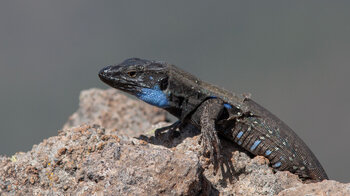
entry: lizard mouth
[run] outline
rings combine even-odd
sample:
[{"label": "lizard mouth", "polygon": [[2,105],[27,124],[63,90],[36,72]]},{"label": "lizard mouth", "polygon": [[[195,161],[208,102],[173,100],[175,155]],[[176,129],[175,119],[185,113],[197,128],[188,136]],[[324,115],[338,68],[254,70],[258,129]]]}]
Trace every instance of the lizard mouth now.
[{"label": "lizard mouth", "polygon": [[136,82],[130,81],[125,78],[121,76],[114,70],[115,66],[107,66],[99,71],[98,75],[101,81],[114,88],[130,93],[135,93],[139,92],[138,87]]}]

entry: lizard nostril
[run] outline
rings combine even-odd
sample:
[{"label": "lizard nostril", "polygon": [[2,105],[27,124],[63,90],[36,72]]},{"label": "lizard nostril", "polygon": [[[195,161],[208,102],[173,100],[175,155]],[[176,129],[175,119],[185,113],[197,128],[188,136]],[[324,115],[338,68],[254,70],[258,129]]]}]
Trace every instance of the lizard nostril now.
[{"label": "lizard nostril", "polygon": [[99,71],[98,75],[100,78],[103,77],[104,73],[104,69],[103,69]]},{"label": "lizard nostril", "polygon": [[103,77],[107,75],[110,71],[111,70],[111,66],[108,66],[100,70],[98,74],[100,76],[98,77]]}]

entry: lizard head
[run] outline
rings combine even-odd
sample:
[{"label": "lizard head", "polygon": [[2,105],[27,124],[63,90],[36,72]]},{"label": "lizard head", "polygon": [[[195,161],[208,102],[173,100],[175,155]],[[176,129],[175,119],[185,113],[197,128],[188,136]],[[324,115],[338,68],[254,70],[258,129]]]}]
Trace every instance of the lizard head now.
[{"label": "lizard head", "polygon": [[140,99],[150,104],[163,108],[169,105],[167,96],[165,92],[168,86],[168,67],[167,63],[163,62],[146,60],[137,58],[130,58],[117,65],[108,66],[102,69],[98,74],[101,80],[110,86],[128,93],[134,95]]}]

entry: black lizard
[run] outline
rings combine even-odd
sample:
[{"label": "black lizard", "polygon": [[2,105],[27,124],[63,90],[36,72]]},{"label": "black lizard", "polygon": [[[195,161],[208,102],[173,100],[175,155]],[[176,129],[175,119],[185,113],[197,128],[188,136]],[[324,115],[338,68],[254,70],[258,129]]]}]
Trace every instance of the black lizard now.
[{"label": "black lizard", "polygon": [[269,159],[272,167],[278,170],[287,170],[298,175],[303,179],[308,179],[316,181],[320,181],[328,178],[320,163],[311,151],[301,139],[283,122],[274,115],[248,97],[232,93],[202,81],[190,74],[174,66],[164,62],[147,60],[136,58],[131,58],[117,65],[104,67],[99,73],[99,76],[102,81],[113,87],[131,94],[148,103],[166,110],[175,116],[180,119],[172,127],[173,129],[184,123],[190,123],[200,128],[202,133],[201,137],[204,150],[210,152],[211,161],[220,160],[220,141],[217,134],[219,134],[236,143],[248,151],[255,155],[262,155]]}]

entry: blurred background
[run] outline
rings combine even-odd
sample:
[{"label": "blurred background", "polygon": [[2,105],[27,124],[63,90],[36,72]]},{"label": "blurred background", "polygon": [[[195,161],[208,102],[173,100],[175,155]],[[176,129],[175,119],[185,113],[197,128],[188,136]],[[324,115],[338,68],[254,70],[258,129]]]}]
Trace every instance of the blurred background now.
[{"label": "blurred background", "polygon": [[331,179],[346,182],[350,182],[350,149],[349,145],[350,131],[350,93],[349,89],[350,79],[350,1],[325,1],[321,0],[301,1],[195,1],[127,1],[123,2],[82,0],[68,1],[50,1],[42,0],[22,1],[9,0],[0,2],[0,119],[0,154],[11,156],[18,151],[29,151],[32,146],[51,136],[55,136],[69,116],[78,108],[79,91],[95,87],[108,88],[97,78],[97,72],[104,66],[121,62],[126,58],[135,57],[166,61],[192,73],[202,79],[239,93],[251,92],[253,99],[274,113],[289,125],[308,145],[318,158]]}]

